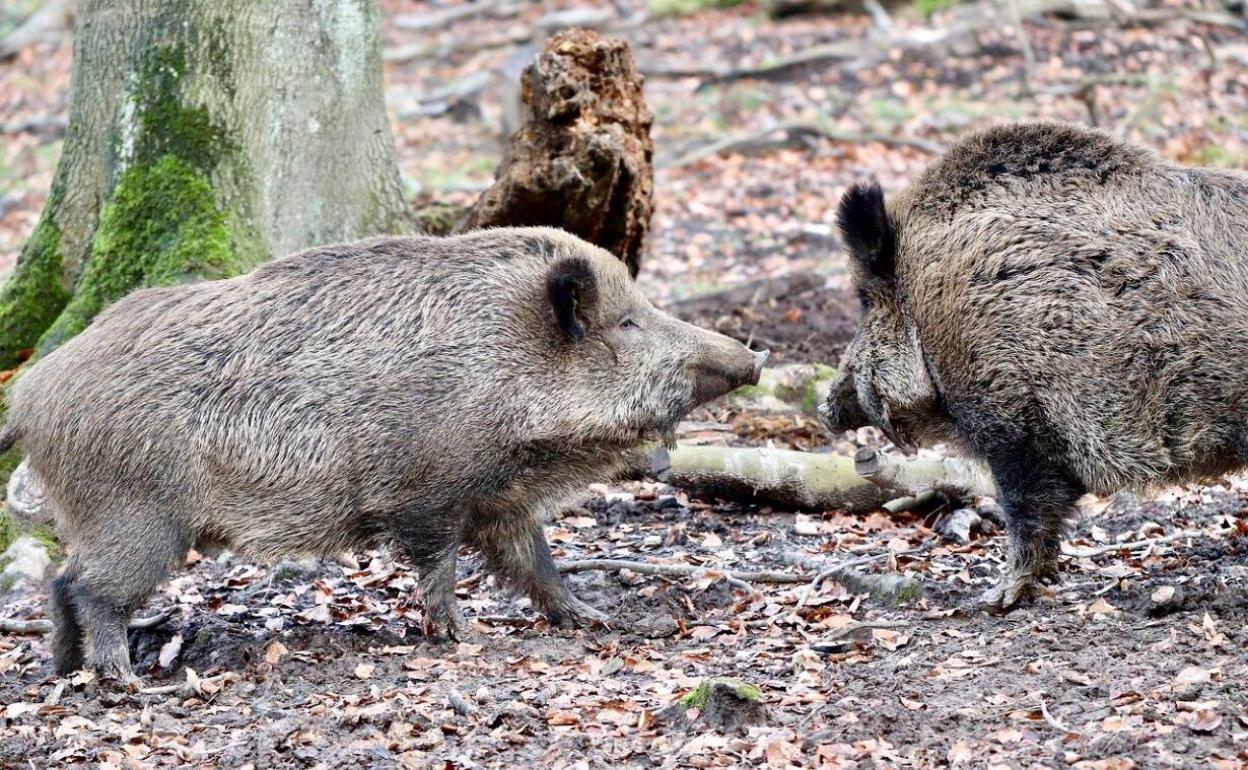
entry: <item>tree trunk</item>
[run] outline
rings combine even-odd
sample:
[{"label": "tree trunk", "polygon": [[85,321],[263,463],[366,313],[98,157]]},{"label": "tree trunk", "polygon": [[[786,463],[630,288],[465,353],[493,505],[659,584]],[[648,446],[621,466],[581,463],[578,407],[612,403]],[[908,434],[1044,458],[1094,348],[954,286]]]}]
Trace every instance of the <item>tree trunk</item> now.
[{"label": "tree trunk", "polygon": [[137,287],[222,277],[244,272],[265,260],[319,244],[411,229],[411,216],[403,198],[393,143],[383,104],[378,10],[373,0],[83,0],[79,10],[70,98],[70,118],[62,156],[45,209],[10,278],[0,291],[0,367],[8,368],[32,353],[41,355],[82,329],[103,306]]}]

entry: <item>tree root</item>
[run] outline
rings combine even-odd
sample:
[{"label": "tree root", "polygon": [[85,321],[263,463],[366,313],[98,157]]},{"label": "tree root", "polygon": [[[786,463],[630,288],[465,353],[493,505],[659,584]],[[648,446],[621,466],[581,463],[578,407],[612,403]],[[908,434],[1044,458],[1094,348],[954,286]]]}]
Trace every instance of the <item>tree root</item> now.
[{"label": "tree root", "polygon": [[[21,620],[0,618],[0,633],[19,634],[47,634],[53,632],[53,623],[47,619]],[[177,614],[177,608],[168,608],[148,617],[135,619],[130,622],[129,628],[139,630],[149,629],[163,624]]]}]

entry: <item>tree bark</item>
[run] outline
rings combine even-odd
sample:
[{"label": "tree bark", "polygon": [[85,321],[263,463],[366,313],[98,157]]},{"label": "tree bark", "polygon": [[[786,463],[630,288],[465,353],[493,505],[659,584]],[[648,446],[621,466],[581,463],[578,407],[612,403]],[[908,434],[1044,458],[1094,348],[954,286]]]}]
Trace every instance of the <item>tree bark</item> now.
[{"label": "tree bark", "polygon": [[562,228],[618,255],[636,276],[643,242],[653,209],[652,142],[649,133],[653,118],[645,103],[641,79],[627,44],[584,29],[572,29],[552,37],[522,76],[521,97],[527,109],[527,119],[512,136],[494,185],[482,195],[469,212],[463,228],[517,225],[548,225]]},{"label": "tree bark", "polygon": [[40,356],[82,329],[101,308],[134,288],[237,275],[266,260],[318,244],[410,230],[412,218],[404,200],[382,92],[378,9],[372,0],[299,0],[83,0],[79,10],[70,98],[70,117],[62,156],[45,209],[10,278],[0,291],[0,367],[9,368],[32,353]]}]

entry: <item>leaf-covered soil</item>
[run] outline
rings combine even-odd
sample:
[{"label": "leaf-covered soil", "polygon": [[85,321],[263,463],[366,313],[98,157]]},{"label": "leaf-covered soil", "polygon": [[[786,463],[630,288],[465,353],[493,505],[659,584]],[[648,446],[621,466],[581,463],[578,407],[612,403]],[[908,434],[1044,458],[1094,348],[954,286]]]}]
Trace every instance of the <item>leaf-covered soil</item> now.
[{"label": "leaf-covered soil", "polygon": [[[975,609],[974,597],[998,578],[1005,539],[982,533],[965,546],[943,540],[935,531],[945,509],[894,516],[742,509],[647,483],[598,488],[548,529],[559,559],[611,558],[705,566],[706,572],[676,579],[597,571],[568,575],[576,594],[614,617],[606,628],[555,630],[478,572],[470,553],[461,564],[460,598],[477,636],[459,643],[423,638],[412,573],[380,554],[357,554],[359,564],[261,566],[201,556],[138,613],[177,607],[173,620],[130,635],[137,671],[160,693],[125,695],[88,680],[56,681],[44,637],[0,634],[0,767],[809,767],[1241,767],[1248,763],[1248,484],[1234,484],[1086,501],[1069,538],[1062,588],[1036,605],[998,618]],[[821,139],[676,163],[705,144],[789,121],[945,144],[969,128],[1010,116],[1089,120],[1089,105],[1073,92],[1088,76],[1129,75],[1093,89],[1100,120],[1180,162],[1243,166],[1248,156],[1248,53],[1235,30],[1188,21],[1085,29],[1051,17],[1025,25],[1036,61],[1028,96],[1021,96],[1023,61],[1016,31],[989,28],[952,47],[896,49],[870,66],[831,62],[764,79],[707,84],[699,76],[671,77],[676,68],[748,66],[818,44],[861,38],[869,31],[865,15],[766,21],[749,4],[628,27],[655,111],[657,209],[639,282],[661,304],[800,273],[815,273],[815,286],[723,307],[677,304],[684,316],[773,348],[778,360],[836,363],[857,314],[831,220],[838,194],[854,178],[874,173],[888,189],[900,187],[931,159],[920,148]],[[478,45],[528,28],[550,11],[610,4],[533,2],[515,17],[470,19],[433,33],[403,29],[398,20],[444,5],[385,0],[387,49],[434,42],[440,49],[386,67],[394,130],[413,201],[471,201],[499,161],[505,77],[438,114],[428,95],[475,72],[513,72],[527,49]],[[11,262],[35,224],[57,158],[71,53],[68,44],[33,46],[0,67],[0,261]],[[831,439],[806,418],[737,414],[712,406],[684,427],[683,438],[852,452],[856,444],[880,444],[873,431]],[[662,711],[708,676],[736,676],[760,687],[769,719],[745,733],[722,735]],[[901,572],[924,583],[922,599],[893,606],[814,579],[818,567],[845,560],[866,573]],[[782,570],[804,578],[788,584],[730,582],[724,570]],[[9,595],[5,618],[41,618],[42,593]],[[930,22],[898,16],[898,29],[911,33]],[[625,16],[641,3],[618,2]]]},{"label": "leaf-covered soil", "polygon": [[[175,693],[129,695],[101,689],[98,682],[56,682],[41,637],[0,637],[0,698],[5,704],[0,766],[64,767],[69,765],[213,767],[606,767],[861,766],[934,767],[965,762],[967,766],[1240,767],[1248,734],[1248,537],[1219,535],[1148,547],[1135,545],[1162,531],[1242,529],[1246,491],[1184,494],[1157,504],[1122,499],[1080,520],[1070,546],[1105,550],[1103,555],[1066,559],[1064,587],[1035,606],[999,618],[974,609],[974,596],[996,578],[1003,538],[980,538],[963,547],[943,542],[929,527],[940,514],[854,517],[740,510],[690,501],[662,487],[635,484],[626,491],[599,492],[551,526],[549,535],[561,559],[612,558],[705,565],[705,574],[673,580],[599,571],[568,576],[576,594],[613,616],[608,628],[554,630],[465,562],[459,595],[477,636],[459,643],[422,638],[410,571],[377,555],[365,555],[361,567],[268,568],[202,558],[154,599],[148,611],[175,605],[180,612],[163,627],[131,633],[135,665],[150,686],[184,685]],[[717,569],[782,569],[797,556],[832,563],[853,558],[864,572],[899,570],[923,580],[925,596],[894,607],[850,594],[836,583],[731,586]],[[768,722],[743,734],[722,735],[660,717],[661,712],[708,675],[743,677],[763,690]],[[13,600],[6,614],[36,616],[35,595]]]}]

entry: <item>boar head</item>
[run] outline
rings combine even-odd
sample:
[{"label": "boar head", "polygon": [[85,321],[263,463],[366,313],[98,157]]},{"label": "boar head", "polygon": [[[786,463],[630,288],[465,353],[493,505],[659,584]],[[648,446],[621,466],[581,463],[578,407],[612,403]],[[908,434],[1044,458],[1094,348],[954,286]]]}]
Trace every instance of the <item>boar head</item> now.
[{"label": "boar head", "polygon": [[545,283],[556,356],[565,363],[560,368],[564,401],[555,412],[572,421],[564,426],[569,437],[627,445],[658,436],[668,438],[676,423],[696,406],[723,395],[740,386],[757,384],[768,351],[753,351],[733,339],[681,321],[655,308],[636,287],[623,264],[604,252],[591,254],[560,257],[550,265]]},{"label": "boar head", "polygon": [[844,195],[839,205],[838,224],[850,256],[853,279],[863,310],[860,327],[846,351],[826,402],[818,411],[828,429],[840,432],[868,425],[881,429],[899,448],[911,448],[934,410],[937,392],[921,347],[918,332],[903,303],[896,270],[898,237],[895,226],[885,206],[883,192],[876,182],[854,184]]}]

